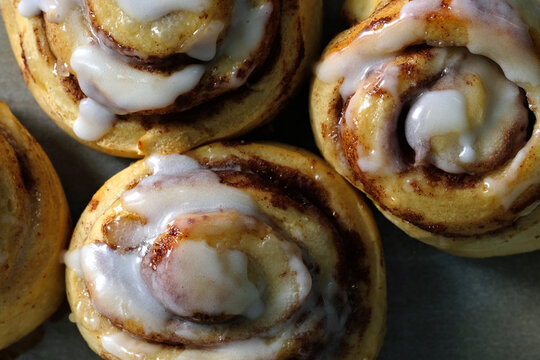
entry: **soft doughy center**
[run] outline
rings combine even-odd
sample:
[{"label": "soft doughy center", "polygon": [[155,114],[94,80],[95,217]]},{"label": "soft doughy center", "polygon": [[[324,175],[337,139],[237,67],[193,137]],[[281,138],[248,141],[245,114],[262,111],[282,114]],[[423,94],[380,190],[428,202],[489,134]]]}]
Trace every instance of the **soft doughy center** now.
[{"label": "soft doughy center", "polygon": [[416,153],[416,163],[430,163],[449,173],[481,173],[500,164],[524,145],[528,123],[528,116],[523,95],[515,84],[506,79],[499,67],[491,61],[484,57],[468,54],[456,68],[447,68],[441,78],[429,89],[420,94],[414,101],[408,114],[405,126],[407,140]]},{"label": "soft doughy center", "polygon": [[179,53],[187,53],[193,46],[209,37],[215,39],[221,39],[230,21],[234,4],[234,0],[213,0],[199,1],[202,7],[201,11],[179,10],[170,12],[156,18],[150,15],[145,17],[131,16],[120,6],[121,2],[104,0],[87,0],[89,16],[92,25],[96,32],[106,39],[109,46],[117,46],[127,51],[132,51],[135,55],[161,58]]},{"label": "soft doughy center", "polygon": [[157,299],[163,306],[176,315],[204,322],[215,322],[224,321],[238,315],[242,315],[252,318],[259,316],[264,308],[258,288],[253,264],[249,265],[249,260],[246,254],[237,250],[231,250],[223,244],[233,243],[240,238],[239,233],[250,233],[257,238],[256,225],[253,219],[231,213],[227,214],[217,213],[212,216],[200,215],[178,218],[160,238],[145,258],[141,271],[143,278]]}]

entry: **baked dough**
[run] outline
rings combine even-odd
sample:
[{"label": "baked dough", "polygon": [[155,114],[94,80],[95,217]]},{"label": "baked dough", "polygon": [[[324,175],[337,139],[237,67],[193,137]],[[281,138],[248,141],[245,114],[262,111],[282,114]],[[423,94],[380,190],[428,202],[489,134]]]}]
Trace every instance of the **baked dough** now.
[{"label": "baked dough", "polygon": [[61,254],[65,246],[70,230],[69,210],[61,184],[55,171],[47,156],[36,141],[16,119],[5,104],[0,102],[0,343],[0,349],[5,348],[29,333],[47,319],[57,308],[64,298],[64,283],[63,279],[64,267],[61,263]]}]

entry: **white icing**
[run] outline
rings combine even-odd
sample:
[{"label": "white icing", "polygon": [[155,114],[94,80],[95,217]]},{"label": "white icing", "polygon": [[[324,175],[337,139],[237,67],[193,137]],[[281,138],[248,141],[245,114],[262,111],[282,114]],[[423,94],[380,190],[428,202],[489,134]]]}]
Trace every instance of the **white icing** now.
[{"label": "white icing", "polygon": [[222,50],[224,54],[233,58],[241,58],[246,57],[254,50],[255,50],[262,39],[267,22],[272,12],[273,7],[271,3],[266,3],[254,8],[250,7],[250,0],[236,0],[232,21],[226,38],[222,46]]},{"label": "white icing", "polygon": [[[168,225],[177,215],[193,212],[208,212],[222,210],[233,210],[256,217],[265,222],[269,221],[252,198],[246,193],[235,188],[219,183],[219,178],[213,171],[202,169],[195,160],[185,156],[173,154],[165,156],[157,155],[152,155],[145,160],[148,167],[153,170],[153,175],[142,180],[136,188],[125,192],[122,198],[125,209],[135,212],[146,218],[147,222],[144,228],[144,237],[154,239],[166,230]],[[178,175],[184,175],[183,179],[179,181]]]},{"label": "white icing", "polygon": [[441,8],[442,4],[442,0],[415,0],[407,3],[401,8],[400,13],[400,18],[406,18],[410,17],[413,18],[417,17],[421,17],[425,14],[429,14],[430,13],[435,12]]},{"label": "white icing", "polygon": [[319,79],[326,82],[331,82],[343,79],[343,83],[340,87],[340,93],[345,100],[355,92],[361,82],[373,71],[382,70],[387,62],[395,57],[395,52],[400,50],[410,44],[423,35],[423,28],[421,20],[412,20],[408,21],[396,21],[384,27],[384,33],[379,30],[363,32],[347,47],[338,52],[332,53],[323,61],[316,66],[316,74]]},{"label": "white icing", "polygon": [[470,163],[474,162],[477,158],[477,154],[473,147],[474,140],[474,134],[471,132],[467,132],[460,135],[460,145],[462,146],[462,150],[459,154],[459,160],[464,163]]},{"label": "white icing", "polygon": [[201,165],[195,160],[187,156],[183,156],[174,154],[166,156],[154,154],[145,159],[145,165],[152,171],[153,175],[179,175],[196,171],[202,169]]},{"label": "white icing", "polygon": [[63,20],[68,12],[80,4],[80,0],[21,0],[18,6],[18,11],[22,16],[27,17],[37,16],[43,11],[47,17],[47,19],[53,22],[59,22]]},{"label": "white icing", "polygon": [[147,359],[159,353],[163,348],[163,346],[150,343],[127,333],[119,331],[115,333],[107,335],[103,335],[101,338],[101,343],[105,351],[123,360],[140,359]]},{"label": "white icing", "polygon": [[358,159],[357,162],[358,168],[362,171],[368,173],[374,173],[383,174],[387,173],[387,170],[394,171],[394,170],[390,165],[390,170],[389,167],[388,158],[383,151],[376,151],[381,149],[366,151],[362,145],[358,143],[357,148]]},{"label": "white icing", "polygon": [[[256,50],[262,40],[268,20],[272,12],[273,8],[272,3],[266,3],[251,9],[249,0],[236,0],[233,16],[230,27],[219,52],[220,54],[236,60],[249,57],[252,52]],[[232,71],[231,81],[226,86],[232,88],[236,88],[242,86],[253,68],[243,72],[243,77],[238,74],[238,67]]]},{"label": "white icing", "polygon": [[[405,165],[398,154],[398,146],[395,134],[397,127],[397,113],[401,107],[401,102],[399,98],[399,87],[400,75],[399,66],[386,63],[391,58],[375,58],[363,64],[359,64],[355,78],[369,77],[368,83],[376,84],[380,88],[389,91],[384,95],[391,97],[395,104],[394,109],[385,115],[387,120],[375,122],[365,118],[364,113],[375,102],[381,99],[377,97],[374,101],[369,91],[359,91],[355,92],[356,80],[343,83],[341,89],[343,97],[350,93],[354,93],[351,97],[345,112],[345,121],[348,127],[354,129],[359,127],[359,121],[369,122],[371,143],[367,144],[359,143],[357,147],[358,158],[357,163],[359,169],[365,172],[389,175],[404,169]],[[433,49],[431,53],[433,66],[437,68],[443,68],[446,63],[452,64],[459,61],[460,57],[444,49]]]},{"label": "white icing", "polygon": [[[204,61],[210,61],[215,57],[216,53],[217,44],[217,40],[220,34],[223,30],[225,26],[224,22],[218,21],[213,21],[203,30],[198,30],[192,35],[200,37],[195,44],[192,45],[186,52],[190,57]],[[198,33],[202,31],[201,35]]]},{"label": "white icing", "polygon": [[[462,94],[456,90],[442,90],[440,91],[429,91],[420,96],[409,112],[406,125],[407,126],[406,133],[415,135],[423,139],[428,139],[433,136],[453,132],[462,132],[468,128],[468,124],[466,110],[466,101]],[[413,143],[413,136],[407,136],[409,143]]]},{"label": "white icing", "polygon": [[[420,163],[428,161],[445,171],[451,173],[464,173],[463,165],[488,160],[491,155],[499,151],[500,138],[505,136],[510,128],[521,126],[524,130],[527,126],[527,113],[522,101],[519,88],[504,77],[497,66],[485,58],[473,55],[468,55],[456,65],[452,65],[439,82],[446,89],[426,91],[414,102],[409,112],[405,126],[407,140],[416,153],[416,161]],[[454,84],[456,78],[468,75],[475,76],[481,84],[481,89],[475,90],[485,98],[485,103],[476,103],[468,104],[468,99],[460,92],[461,88]],[[430,152],[430,143],[433,136],[452,134],[458,135],[458,143],[436,153]],[[482,115],[477,119],[468,119],[467,107],[478,111]],[[524,140],[524,132],[521,139],[517,134],[514,141]]]},{"label": "white icing", "polygon": [[[298,294],[297,298],[299,298],[302,302],[308,296],[312,288],[312,278],[300,254],[297,256],[290,256],[288,266],[296,275],[296,283],[299,285],[297,290]],[[294,249],[292,245],[288,245],[290,246],[289,252],[293,253]]]},{"label": "white icing", "polygon": [[530,186],[534,186],[540,184],[540,167],[537,166],[532,175],[526,180],[521,182],[516,186],[514,183],[519,175],[519,170],[531,153],[533,144],[539,142],[540,131],[537,127],[533,133],[531,138],[525,147],[520,150],[512,160],[509,166],[507,166],[503,173],[488,177],[484,181],[485,193],[488,195],[496,195],[500,200],[502,205],[505,209],[509,209],[522,193],[527,190]]},{"label": "white icing", "polygon": [[80,248],[80,259],[85,281],[95,290],[91,292],[93,304],[100,312],[110,318],[131,318],[144,324],[144,329],[147,333],[160,331],[165,325],[170,316],[158,301],[151,295],[140,275],[141,255],[137,252],[121,253],[113,250],[106,245],[93,243]]},{"label": "white icing", "polygon": [[115,114],[113,113],[107,108],[90,98],[86,98],[81,101],[79,107],[79,114],[73,126],[73,130],[76,136],[87,141],[92,141],[100,139],[112,126],[115,120]]},{"label": "white icing", "polygon": [[[124,114],[167,107],[175,102],[177,97],[193,89],[199,82],[205,71],[205,65],[191,65],[168,76],[136,69],[116,55],[98,44],[86,41],[86,33],[83,40],[75,49],[70,60],[70,65],[77,77],[81,90],[89,99],[81,103],[78,117],[74,124],[75,135],[84,140],[95,141],[102,137],[112,126],[115,114]],[[231,24],[220,51],[223,55],[237,59],[249,56],[261,42],[267,22],[272,11],[272,3],[267,3],[251,9],[249,0],[236,0]],[[201,12],[211,5],[209,0],[161,0],[156,3],[143,0],[117,0],[118,6],[130,16],[140,21],[152,21],[179,10]],[[81,6],[80,0],[21,0],[18,11],[24,16],[36,16],[43,10],[51,21],[60,22],[77,6]],[[199,36],[198,41],[185,51],[190,56],[201,61],[210,61],[216,56],[217,40],[226,25],[220,21],[212,21],[208,26],[195,32],[193,36]],[[243,85],[245,78],[236,76],[238,69],[234,69],[229,87],[234,88]],[[59,76],[66,75],[58,71]],[[243,74],[250,74],[251,69]]]},{"label": "white icing", "polygon": [[211,5],[209,0],[161,0],[157,1],[139,0],[115,0],[120,8],[131,17],[142,22],[149,22],[160,18],[172,12],[181,10],[195,12],[201,12]]},{"label": "white icing", "polygon": [[[532,49],[531,40],[526,27],[512,9],[495,1],[481,0],[477,1],[465,0],[452,0],[451,11],[472,22],[468,28],[469,40],[465,45],[471,52],[487,56],[499,64],[509,79],[517,83],[540,84],[540,61]],[[410,45],[421,42],[425,36],[425,23],[423,19],[427,14],[440,12],[440,1],[416,0],[408,3],[403,7],[398,19],[374,31],[361,32],[357,38],[348,46],[340,51],[331,54],[317,66],[316,72],[319,79],[326,82],[332,82],[344,78],[344,84],[341,93],[344,98],[349,97],[364,78],[366,64],[381,62],[381,60]],[[494,37],[494,32],[498,33],[497,46],[485,39]],[[491,13],[486,13],[484,9],[489,9]],[[444,46],[443,42],[435,45]],[[504,41],[504,45],[499,44]]]},{"label": "white icing", "polygon": [[[191,317],[197,314],[220,315],[243,315],[253,319],[260,316],[264,308],[258,289],[248,278],[248,260],[245,254],[239,251],[233,250],[219,252],[202,241],[183,240],[171,253],[165,264],[160,266],[166,268],[157,273],[153,273],[152,282],[150,286],[153,290],[153,296],[157,298],[168,311],[180,316]],[[166,274],[163,277],[157,274]]]},{"label": "white icing", "polygon": [[[413,105],[408,114],[405,124],[405,130],[406,138],[409,144],[416,152],[416,157],[418,162],[423,161],[428,155],[430,148],[430,142],[432,137],[452,133],[460,133],[467,134],[470,129],[466,111],[466,101],[462,94],[456,90],[442,90],[440,91],[429,91],[421,95]],[[462,172],[463,169],[453,163],[437,162],[438,167],[447,172]],[[464,153],[464,157],[472,155],[468,153],[470,145],[466,143],[461,152]]]},{"label": "white icing", "polygon": [[191,90],[197,85],[204,72],[204,65],[191,65],[168,76],[139,70],[128,65],[118,57],[98,45],[88,45],[79,47],[73,52],[70,63],[77,76],[81,89],[86,95],[109,108],[115,113],[120,114],[166,107],[174,102],[178,96]]},{"label": "white icing", "polygon": [[253,360],[255,355],[257,359],[275,359],[282,348],[285,345],[287,338],[285,334],[276,340],[270,341],[266,339],[258,337],[254,337],[248,340],[228,343],[221,345],[208,348],[194,349],[195,350],[188,349],[184,350],[175,360],[191,360],[195,359],[216,360],[230,359],[241,360]]},{"label": "white icing", "polygon": [[[479,22],[486,25],[490,24],[496,26],[469,26],[468,31],[469,42],[466,47],[473,53],[482,54],[496,61],[503,70],[507,78],[519,84],[530,84],[534,86],[540,85],[540,59],[533,50],[532,41],[527,28],[516,11],[504,1],[480,0],[452,0],[451,9],[459,16],[468,19],[474,23]],[[497,45],[493,47],[493,42],[485,40],[497,38]]]},{"label": "white icing", "polygon": [[68,251],[64,254],[63,261],[66,266],[74,271],[79,277],[83,277],[83,272],[81,267],[81,263],[80,254],[81,253],[80,249],[75,249],[77,250]]},{"label": "white icing", "polygon": [[70,64],[77,76],[80,88],[89,98],[81,101],[79,108],[79,114],[74,124],[74,132],[79,138],[89,141],[99,140],[111,127],[115,119],[115,114],[122,114],[165,107],[172,104],[178,96],[191,90],[197,85],[204,72],[204,65],[191,65],[168,76],[139,70],[130,66],[108,51],[98,45],[85,45],[77,48],[71,57]]}]

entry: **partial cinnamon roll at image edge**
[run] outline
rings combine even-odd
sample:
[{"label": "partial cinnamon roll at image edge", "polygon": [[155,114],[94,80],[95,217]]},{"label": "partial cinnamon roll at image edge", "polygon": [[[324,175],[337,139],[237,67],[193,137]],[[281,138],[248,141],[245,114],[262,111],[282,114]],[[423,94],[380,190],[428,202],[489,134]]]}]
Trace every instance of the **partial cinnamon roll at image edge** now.
[{"label": "partial cinnamon roll at image edge", "polygon": [[[312,85],[310,111],[316,142],[323,155],[336,170],[367,195],[386,217],[412,237],[457,255],[476,257],[506,255],[540,249],[540,210],[538,206],[540,199],[540,129],[538,106],[540,99],[540,40],[537,20],[540,10],[538,3],[510,1],[414,1],[381,1],[376,11],[363,21],[355,17],[353,1],[348,2],[348,17],[359,23],[340,34],[328,45],[316,70],[317,75]],[[489,41],[493,34],[497,34],[497,41]]]},{"label": "partial cinnamon roll at image edge", "polygon": [[[68,298],[73,312],[71,317],[92,349],[104,359],[129,359],[138,357],[168,359],[250,359],[257,355],[270,359],[300,358],[351,359],[376,357],[384,334],[386,311],[385,271],[377,230],[369,210],[356,191],[317,157],[298,149],[272,144],[216,143],[190,151],[187,155],[151,156],[132,165],[112,178],[96,193],[78,223],[66,258]],[[116,269],[109,260],[123,261],[123,270],[136,263],[141,275],[131,275],[117,267],[122,276],[106,277],[107,269]],[[226,264],[229,257],[247,258],[247,266],[234,273]],[[110,286],[115,289],[114,305],[110,304],[105,292],[99,292],[94,279],[101,279],[99,287],[105,290]],[[121,299],[127,287],[136,288],[146,295]],[[144,312],[128,313],[139,304],[146,304]],[[173,286],[166,285],[175,272],[182,275],[177,276]],[[221,266],[219,280],[211,272],[217,266]],[[141,234],[153,234],[149,243],[145,243]],[[132,285],[133,276],[143,284]],[[220,286],[208,286],[209,278]],[[130,263],[129,256],[140,259]],[[243,261],[235,259],[236,268]],[[238,285],[227,288],[232,281]],[[215,304],[216,299],[228,299]]]},{"label": "partial cinnamon roll at image edge", "polygon": [[[183,152],[207,142],[238,136],[272,119],[291,97],[306,78],[319,50],[322,18],[322,1],[290,0],[235,0],[223,8],[237,7],[239,15],[224,14],[224,19],[214,21],[223,25],[212,40],[212,21],[196,32],[202,53],[208,52],[210,42],[216,46],[214,57],[209,60],[192,59],[194,45],[182,37],[186,48],[173,49],[163,58],[145,54],[142,50],[131,49],[114,35],[117,30],[106,17],[107,11],[98,9],[99,1],[91,2],[93,6],[80,8],[78,2],[60,1],[58,7],[44,8],[48,15],[28,16],[33,14],[26,0],[3,0],[2,5],[3,18],[13,50],[26,82],[41,107],[62,129],[87,146],[117,156],[140,157],[153,152]],[[161,96],[154,95],[156,87],[144,90],[128,85],[111,85],[118,71],[114,71],[99,81],[91,74],[86,73],[90,67],[100,67],[87,61],[93,51],[105,64],[118,63],[128,73],[147,76],[157,82],[177,76],[188,82],[183,85],[167,83],[176,88]],[[239,44],[250,42],[258,31],[247,31],[248,35],[240,33],[244,24],[264,24],[262,18],[242,19],[246,16],[268,16],[262,37],[245,59],[240,58]],[[187,16],[198,12],[177,12],[173,9],[171,13],[150,21],[142,20],[141,31],[147,29],[152,36],[152,21],[166,23],[175,16]],[[93,27],[86,27],[86,21],[73,21],[90,15]],[[17,8],[25,1],[23,12],[27,17],[21,16]],[[60,46],[54,42],[63,43],[73,40],[72,45]],[[215,0],[201,3],[223,3],[228,2]],[[122,20],[128,16],[121,8]],[[174,91],[178,92],[177,97],[170,98]],[[158,37],[168,38],[157,31]],[[105,17],[96,20],[97,14]]]},{"label": "partial cinnamon roll at image edge", "polygon": [[61,256],[70,232],[70,216],[65,196],[61,184],[53,167],[48,158],[36,141],[17,120],[4,103],[0,103],[0,288],[0,349],[5,348],[31,332],[47,319],[58,307],[64,298],[64,267],[61,263]]}]

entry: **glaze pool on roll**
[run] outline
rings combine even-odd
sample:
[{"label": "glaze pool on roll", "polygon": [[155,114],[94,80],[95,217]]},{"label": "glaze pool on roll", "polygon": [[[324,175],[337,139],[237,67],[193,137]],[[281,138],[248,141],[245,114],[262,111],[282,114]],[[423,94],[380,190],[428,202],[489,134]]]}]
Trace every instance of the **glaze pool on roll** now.
[{"label": "glaze pool on roll", "polygon": [[366,19],[354,18],[365,13],[350,0],[347,4],[348,17],[359,23],[336,37],[327,48],[316,71],[316,78],[312,90],[311,108],[312,124],[317,143],[326,159],[343,175],[368,195],[387,217],[412,236],[453,253],[468,256],[490,256],[536,250],[540,244],[535,238],[539,230],[540,183],[538,104],[540,100],[540,70],[538,17],[540,8],[537,2],[452,0],[448,1],[380,1],[376,11]]},{"label": "glaze pool on roll", "polygon": [[40,105],[59,126],[85,144],[111,154],[134,157],[155,151],[165,152],[184,151],[202,143],[243,133],[271,119],[279,110],[306,76],[317,50],[320,34],[321,2],[266,0],[203,0],[192,2],[162,2],[150,5],[144,2],[94,0],[90,1],[5,0],[2,8],[6,25],[13,49],[27,83]]},{"label": "glaze pool on roll", "polygon": [[66,259],[68,297],[73,313],[71,317],[92,349],[105,359],[253,359],[344,359],[375,358],[382,341],[385,318],[385,286],[383,260],[377,231],[368,209],[354,189],[315,156],[292,148],[268,144],[236,144],[210,144],[183,155],[153,155],[132,165],[109,180],[93,198],[77,225]]}]

